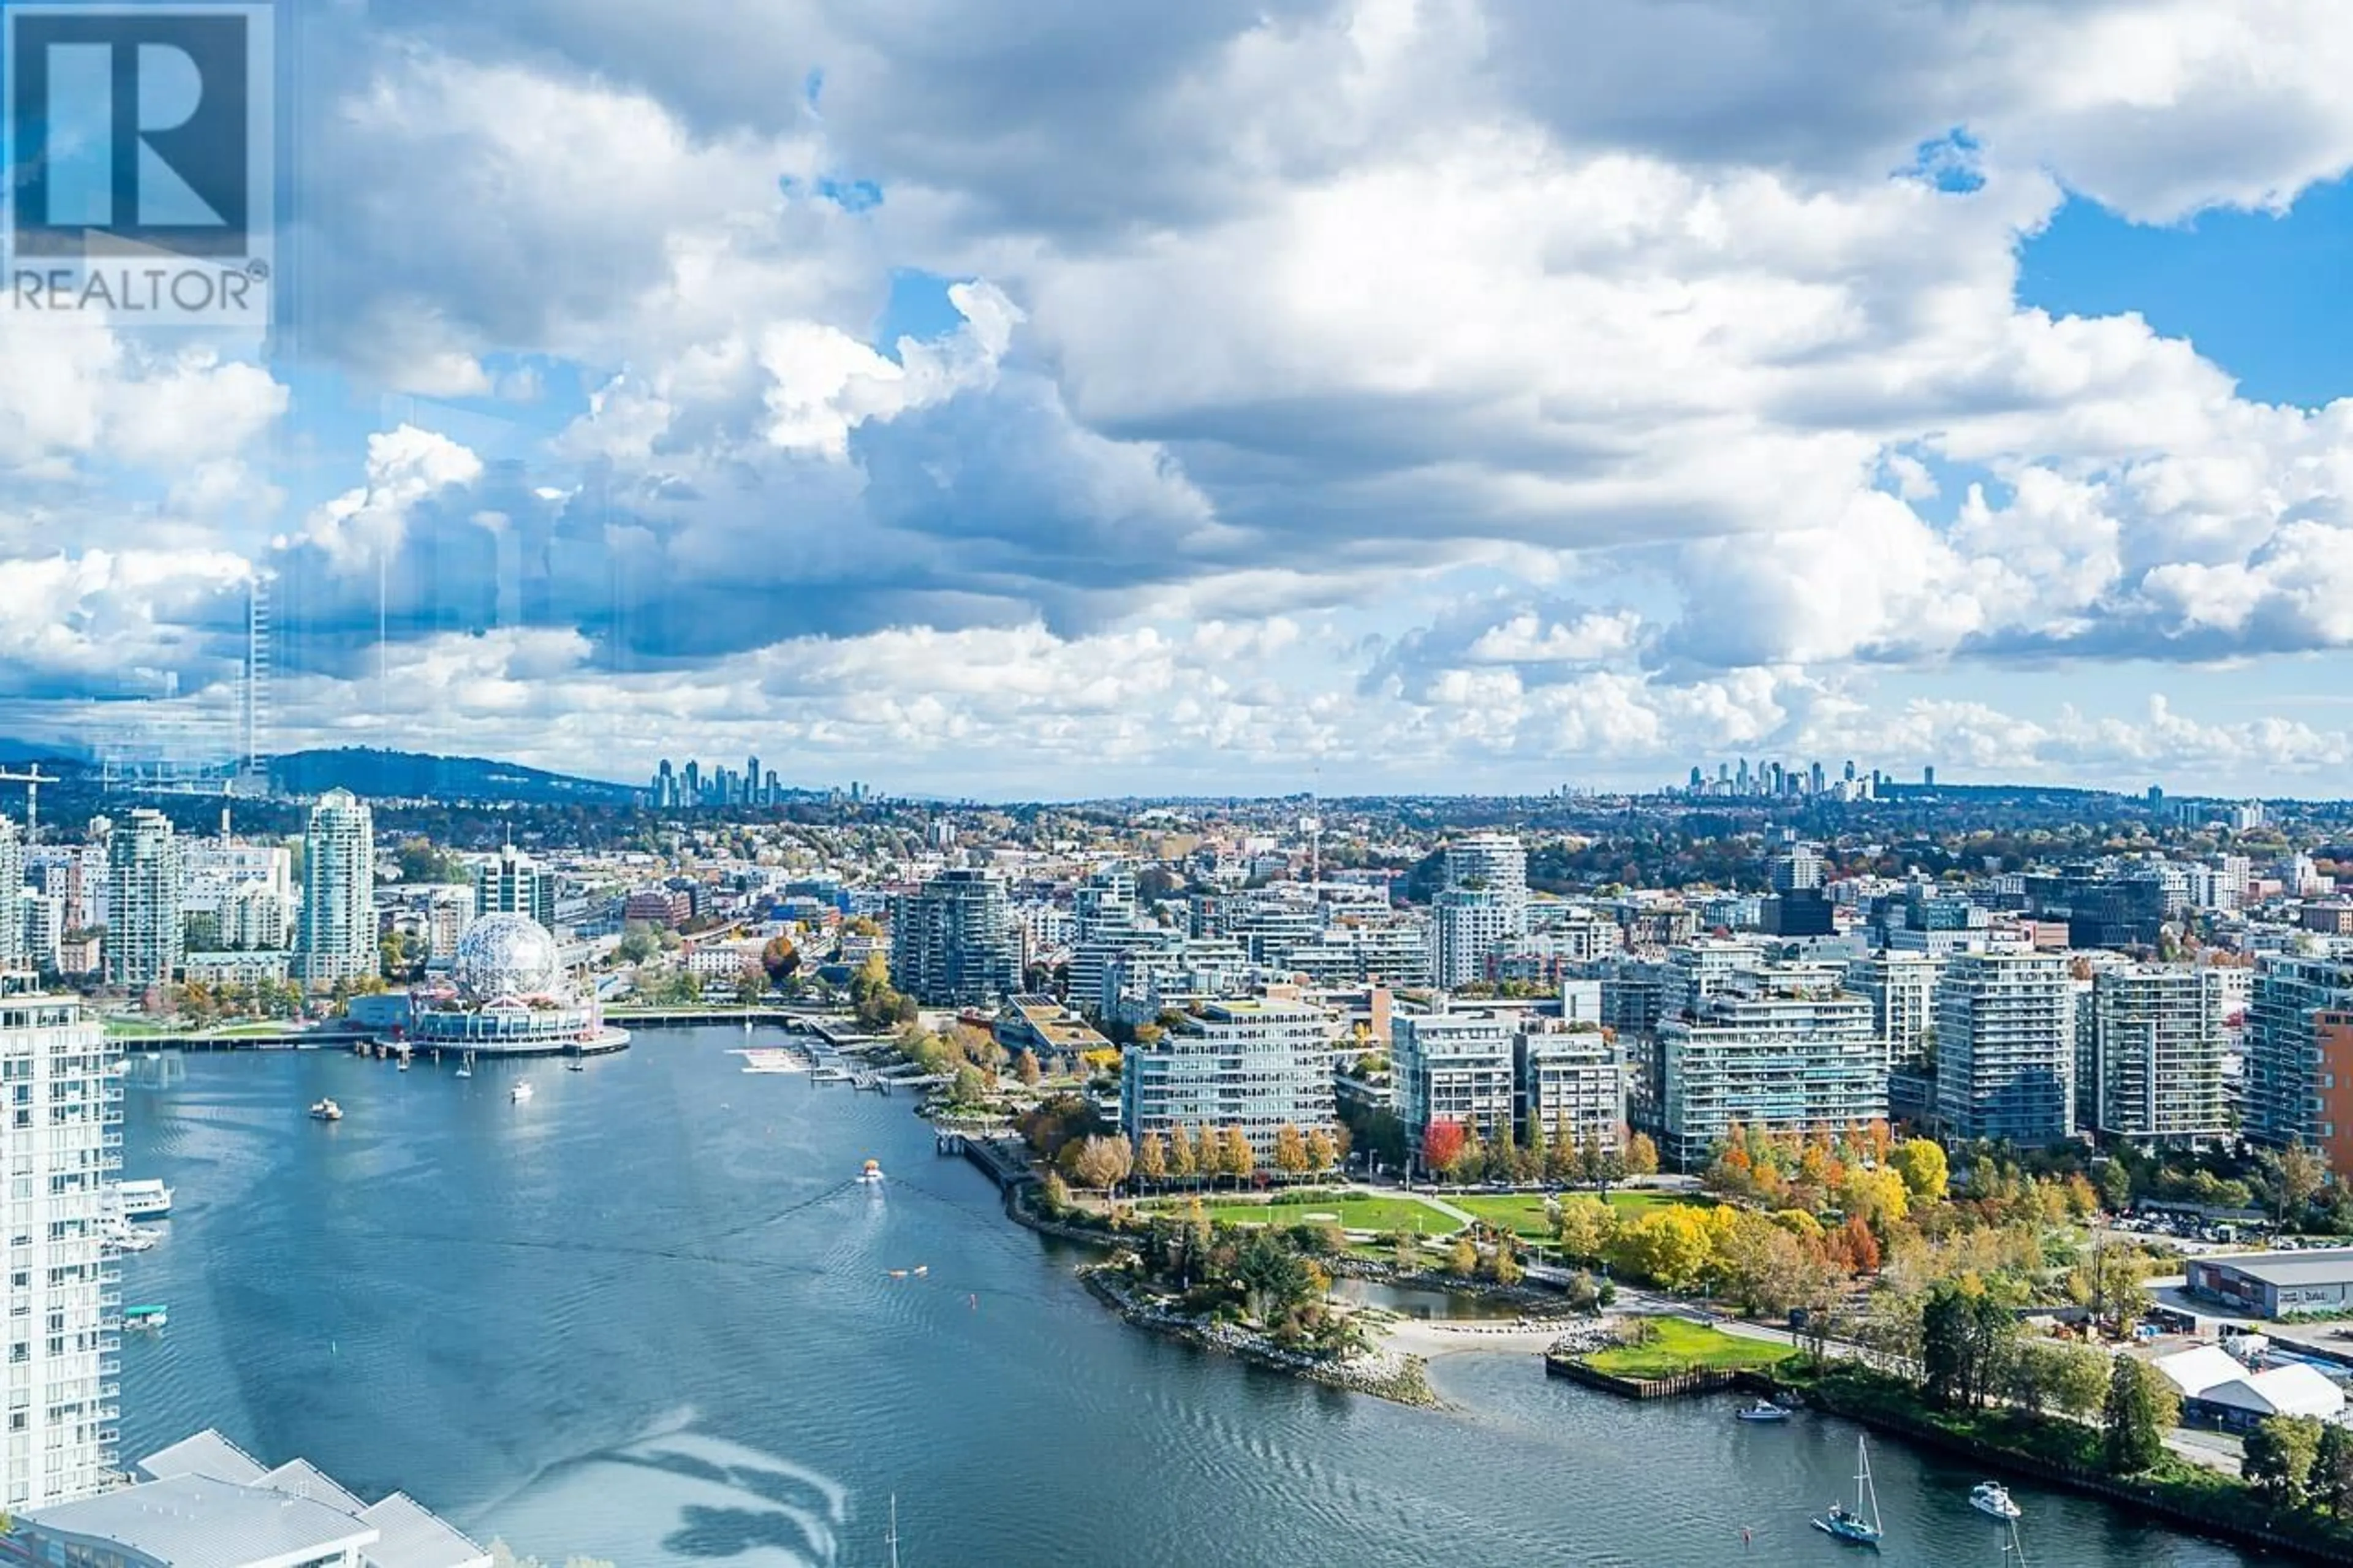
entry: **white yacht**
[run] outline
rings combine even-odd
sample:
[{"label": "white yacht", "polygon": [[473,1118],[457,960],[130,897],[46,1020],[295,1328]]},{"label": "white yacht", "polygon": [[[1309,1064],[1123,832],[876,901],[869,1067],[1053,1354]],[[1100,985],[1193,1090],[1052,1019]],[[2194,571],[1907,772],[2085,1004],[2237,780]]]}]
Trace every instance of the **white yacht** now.
[{"label": "white yacht", "polygon": [[1992,1480],[1979,1482],[1972,1490],[1968,1499],[1972,1507],[1993,1517],[2007,1521],[2014,1521],[2021,1517],[2022,1511],[2010,1497],[2003,1486]]},{"label": "white yacht", "polygon": [[174,1194],[161,1180],[142,1180],[121,1181],[118,1188],[120,1215],[126,1220],[142,1220],[166,1218],[172,1212]]},{"label": "white yacht", "polygon": [[513,1084],[510,1091],[511,1102],[519,1104],[531,1100],[535,1093],[534,1086],[528,1079]]},{"label": "white yacht", "polygon": [[343,1119],[344,1112],[337,1102],[331,1098],[322,1098],[310,1108],[309,1114],[311,1119],[325,1121],[337,1121]]}]

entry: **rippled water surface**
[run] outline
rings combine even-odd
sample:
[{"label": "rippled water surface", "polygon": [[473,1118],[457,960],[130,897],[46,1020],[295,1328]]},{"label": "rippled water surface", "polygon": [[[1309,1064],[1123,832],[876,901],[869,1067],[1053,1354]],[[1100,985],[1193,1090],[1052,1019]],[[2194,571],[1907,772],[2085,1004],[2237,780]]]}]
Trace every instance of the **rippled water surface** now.
[{"label": "rippled water surface", "polygon": [[[907,1566],[1064,1564],[1839,1564],[1852,1554],[1806,1527],[1806,1514],[1852,1489],[1854,1429],[1810,1417],[1777,1430],[1734,1423],[1729,1400],[1634,1406],[1545,1379],[1532,1356],[1450,1355],[1433,1372],[1458,1412],[1417,1412],[1292,1382],[1126,1330],[1071,1282],[1076,1255],[1006,1224],[986,1183],[963,1162],[938,1157],[908,1104],[792,1075],[743,1075],[740,1029],[645,1032],[632,1050],[573,1074],[552,1063],[481,1065],[473,1079],[317,1053],[192,1057],[179,1082],[130,1090],[126,1174],[164,1178],[178,1190],[168,1241],[125,1261],[125,1300],[167,1303],[171,1326],[124,1347],[124,1430],[130,1456],[211,1424],[270,1462],[302,1454],[366,1496],[400,1487],[473,1530],[549,1557],[587,1552],[632,1568],[688,1564],[881,1563],[892,1493]],[[2000,1531],[1964,1501],[1976,1474],[1874,1443],[1888,1564],[1999,1564]],[[2135,1523],[2110,1508],[2014,1480],[2031,1564],[2200,1568],[2255,1561],[2226,1547]],[[341,1124],[311,1123],[303,1110],[328,1094],[348,1111]],[[890,1173],[879,1191],[849,1182],[868,1156]],[[538,1093],[518,1107],[506,1090],[521,1075]]]}]

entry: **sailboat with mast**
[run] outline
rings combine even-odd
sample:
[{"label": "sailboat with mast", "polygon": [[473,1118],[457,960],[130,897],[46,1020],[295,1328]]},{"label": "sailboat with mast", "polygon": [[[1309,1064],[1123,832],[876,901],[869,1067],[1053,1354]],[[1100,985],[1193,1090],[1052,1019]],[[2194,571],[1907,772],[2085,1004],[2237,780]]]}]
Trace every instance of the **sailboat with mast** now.
[{"label": "sailboat with mast", "polygon": [[1855,1505],[1852,1510],[1834,1501],[1825,1514],[1814,1517],[1811,1524],[1840,1541],[1876,1548],[1883,1538],[1881,1519],[1868,1461],[1867,1446],[1863,1437],[1858,1434],[1858,1465]]}]

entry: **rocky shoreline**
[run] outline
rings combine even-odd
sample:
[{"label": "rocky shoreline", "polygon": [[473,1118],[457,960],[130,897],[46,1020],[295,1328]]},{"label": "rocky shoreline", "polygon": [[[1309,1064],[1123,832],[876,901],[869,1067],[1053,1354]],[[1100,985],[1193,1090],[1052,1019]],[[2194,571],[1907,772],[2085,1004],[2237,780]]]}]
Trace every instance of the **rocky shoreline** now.
[{"label": "rocky shoreline", "polygon": [[1207,1322],[1174,1311],[1130,1289],[1117,1272],[1099,1264],[1079,1271],[1085,1289],[1134,1327],[1233,1355],[1246,1362],[1325,1385],[1421,1408],[1445,1407],[1428,1383],[1424,1358],[1381,1346],[1339,1361],[1319,1357],[1280,1346],[1264,1335],[1233,1324]]}]

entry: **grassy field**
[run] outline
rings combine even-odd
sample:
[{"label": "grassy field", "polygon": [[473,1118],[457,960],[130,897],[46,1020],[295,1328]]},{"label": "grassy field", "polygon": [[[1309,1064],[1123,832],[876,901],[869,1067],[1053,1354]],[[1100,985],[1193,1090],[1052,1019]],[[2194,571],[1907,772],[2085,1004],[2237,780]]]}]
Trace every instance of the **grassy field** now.
[{"label": "grassy field", "polygon": [[[1345,1228],[1385,1232],[1400,1228],[1432,1237],[1447,1235],[1460,1227],[1457,1221],[1412,1197],[1382,1195],[1288,1196],[1266,1203],[1204,1199],[1205,1211],[1213,1221],[1230,1224],[1285,1226],[1307,1222],[1309,1215],[1336,1215]],[[1185,1204],[1180,1200],[1166,1206],[1182,1209]]]},{"label": "grassy field", "polygon": [[[1550,1226],[1546,1208],[1546,1194],[1535,1193],[1447,1195],[1445,1201],[1493,1225],[1508,1227],[1522,1237],[1543,1240],[1550,1236]],[[1620,1219],[1629,1220],[1660,1207],[1697,1201],[1679,1194],[1644,1190],[1618,1190],[1610,1192],[1608,1202]]]},{"label": "grassy field", "polygon": [[1676,1318],[1650,1319],[1656,1334],[1648,1344],[1607,1349],[1585,1359],[1595,1370],[1618,1376],[1638,1379],[1658,1378],[1701,1368],[1757,1371],[1767,1368],[1800,1352],[1790,1345],[1730,1335],[1712,1327]]}]

